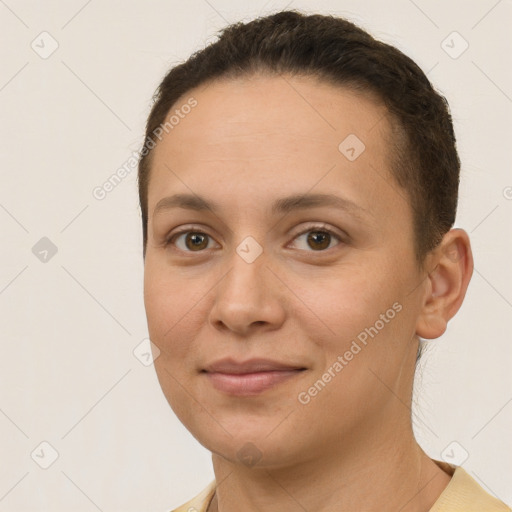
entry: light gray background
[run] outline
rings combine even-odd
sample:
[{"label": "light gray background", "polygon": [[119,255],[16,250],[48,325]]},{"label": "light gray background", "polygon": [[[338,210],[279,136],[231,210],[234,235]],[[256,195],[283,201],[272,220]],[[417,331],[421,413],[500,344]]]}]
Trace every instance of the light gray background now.
[{"label": "light gray background", "polygon": [[[170,409],[160,389],[152,365],[146,367],[132,352],[147,336],[142,290],[143,269],[142,242],[135,169],[101,201],[92,195],[140,146],[152,94],[169,67],[213,39],[217,30],[229,23],[289,7],[346,16],[415,59],[451,104],[463,169],[457,225],[471,233],[476,268],[464,305],[442,338],[429,344],[416,387],[415,430],[424,449],[433,457],[461,463],[485,489],[512,504],[512,394],[510,321],[512,310],[512,196],[511,153],[512,87],[510,22],[512,13],[511,0],[451,1],[400,0],[392,2],[344,0],[311,2],[210,0],[129,2],[117,0],[30,1],[0,0],[0,83],[1,153],[0,225],[2,230],[0,277],[2,345],[0,361],[0,511],[165,511],[193,497],[213,478],[209,453],[185,430]],[[59,249],[53,257],[36,245],[45,236]],[[51,463],[54,449],[59,457],[46,469],[40,467]],[[47,56],[56,40],[58,49]]]}]

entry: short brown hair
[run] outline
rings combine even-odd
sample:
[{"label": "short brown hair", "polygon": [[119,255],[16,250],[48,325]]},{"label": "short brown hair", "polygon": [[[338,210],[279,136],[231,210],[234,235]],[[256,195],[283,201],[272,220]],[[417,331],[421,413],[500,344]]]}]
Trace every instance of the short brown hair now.
[{"label": "short brown hair", "polygon": [[139,195],[142,217],[144,258],[146,254],[148,210],[147,202],[154,132],[165,122],[165,118],[178,99],[195,87],[220,78],[234,78],[257,73],[286,73],[320,78],[330,83],[377,96],[384,104],[391,115],[394,138],[391,171],[396,181],[406,192],[412,209],[415,232],[415,255],[420,266],[429,251],[436,247],[455,221],[458,195],[460,165],[451,117],[446,99],[435,90],[422,70],[408,57],[395,47],[376,40],[368,33],[345,19],[327,15],[307,15],[294,10],[280,12],[245,23],[239,22],[225,28],[220,32],[218,40],[193,54],[187,61],[172,68],[158,87],[146,127],[145,143],[139,163],[138,175]]}]

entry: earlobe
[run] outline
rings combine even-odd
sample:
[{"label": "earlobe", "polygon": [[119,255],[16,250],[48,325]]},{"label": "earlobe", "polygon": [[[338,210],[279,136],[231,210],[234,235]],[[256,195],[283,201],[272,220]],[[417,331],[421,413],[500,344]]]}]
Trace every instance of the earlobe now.
[{"label": "earlobe", "polygon": [[468,234],[464,230],[456,228],[446,233],[438,247],[431,252],[430,259],[431,269],[426,277],[426,283],[421,310],[416,327],[416,334],[422,338],[429,339],[435,339],[442,335],[446,330],[448,322],[458,311],[464,299],[473,270],[473,258]]}]

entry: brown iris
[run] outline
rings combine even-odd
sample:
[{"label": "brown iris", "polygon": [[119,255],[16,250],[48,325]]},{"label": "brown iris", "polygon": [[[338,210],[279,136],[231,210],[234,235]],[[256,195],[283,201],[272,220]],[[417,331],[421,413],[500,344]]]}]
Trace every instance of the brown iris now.
[{"label": "brown iris", "polygon": [[197,232],[193,232],[191,233],[187,233],[185,243],[188,249],[194,250],[195,249],[201,250],[206,248],[208,244],[208,239],[206,234]]},{"label": "brown iris", "polygon": [[312,246],[312,248],[317,249],[324,249],[328,247],[330,243],[330,234],[325,232],[319,231],[313,231],[308,234],[307,240],[308,244],[312,243],[317,244],[316,247]]}]

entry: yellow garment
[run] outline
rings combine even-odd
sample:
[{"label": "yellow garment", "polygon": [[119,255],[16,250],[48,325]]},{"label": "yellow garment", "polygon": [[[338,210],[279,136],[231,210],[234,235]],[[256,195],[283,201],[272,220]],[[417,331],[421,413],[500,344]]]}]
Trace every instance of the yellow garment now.
[{"label": "yellow garment", "polygon": [[[433,461],[443,469],[449,473],[453,473],[452,477],[449,483],[429,512],[512,512],[511,508],[485,491],[462,467],[458,467],[437,461]],[[215,490],[215,479],[196,497],[171,512],[206,512],[208,506],[213,498]]]}]

